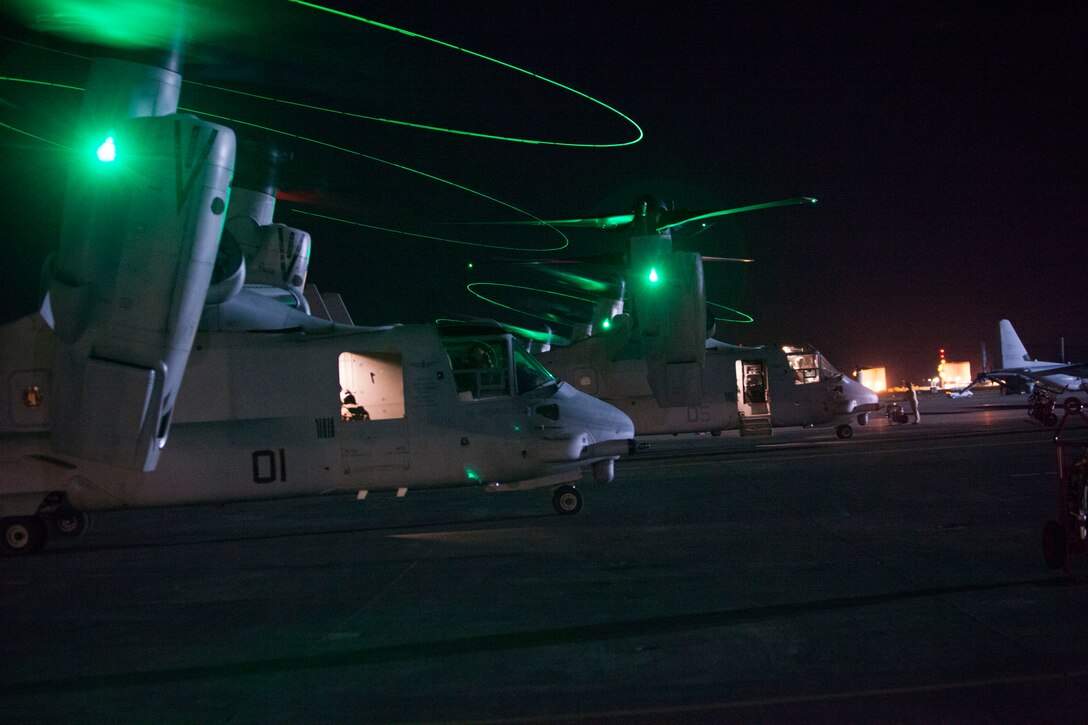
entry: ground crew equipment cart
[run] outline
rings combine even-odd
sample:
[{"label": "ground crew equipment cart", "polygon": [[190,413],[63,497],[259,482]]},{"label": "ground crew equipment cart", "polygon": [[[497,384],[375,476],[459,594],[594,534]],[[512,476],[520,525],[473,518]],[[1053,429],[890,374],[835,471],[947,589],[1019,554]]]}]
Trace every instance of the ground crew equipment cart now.
[{"label": "ground crew equipment cart", "polygon": [[1057,460],[1057,492],[1058,518],[1046,522],[1043,532],[1043,547],[1045,560],[1051,569],[1063,569],[1069,578],[1075,578],[1072,568],[1072,562],[1075,557],[1088,555],[1088,441],[1083,438],[1076,440],[1069,439],[1065,424],[1072,418],[1079,418],[1088,429],[1088,420],[1079,398],[1067,398],[1062,407],[1062,417],[1058,422],[1054,437]]}]

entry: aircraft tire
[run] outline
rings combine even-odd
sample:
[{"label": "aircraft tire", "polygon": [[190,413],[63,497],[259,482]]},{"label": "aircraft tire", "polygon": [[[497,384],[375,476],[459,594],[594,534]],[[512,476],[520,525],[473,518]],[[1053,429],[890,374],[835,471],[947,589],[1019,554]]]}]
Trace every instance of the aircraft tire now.
[{"label": "aircraft tire", "polygon": [[0,520],[0,553],[9,556],[27,555],[39,552],[45,545],[48,533],[46,525],[41,519],[35,516],[22,516],[18,517],[10,517]]},{"label": "aircraft tire", "polygon": [[54,513],[45,517],[51,533],[61,538],[77,538],[85,532],[89,524],[89,515],[75,508],[65,507],[59,509]]},{"label": "aircraft tire", "polygon": [[583,504],[582,496],[575,486],[569,485],[559,486],[554,492],[553,497],[553,505],[558,513],[562,515],[572,515],[579,512]]},{"label": "aircraft tire", "polygon": [[853,430],[851,426],[846,424],[842,424],[836,428],[836,434],[838,438],[843,440],[851,438],[853,434]]},{"label": "aircraft tire", "polygon": [[1055,520],[1050,520],[1044,525],[1043,534],[1043,552],[1045,561],[1050,569],[1055,570],[1063,568],[1067,560],[1067,549],[1064,530],[1059,522]]}]

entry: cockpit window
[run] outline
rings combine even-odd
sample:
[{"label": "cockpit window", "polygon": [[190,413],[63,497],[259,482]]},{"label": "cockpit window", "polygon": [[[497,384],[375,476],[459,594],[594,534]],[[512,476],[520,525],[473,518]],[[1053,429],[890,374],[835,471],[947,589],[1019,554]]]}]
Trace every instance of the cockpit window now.
[{"label": "cockpit window", "polygon": [[790,367],[793,371],[795,375],[795,384],[804,384],[818,382],[820,378],[820,356],[817,352],[807,353],[787,354],[787,359]]},{"label": "cockpit window", "polygon": [[821,374],[824,379],[828,379],[836,377],[841,377],[842,373],[839,371],[821,355],[819,355],[819,361]]},{"label": "cockpit window", "polygon": [[554,376],[540,363],[519,345],[514,344],[514,359],[517,393],[525,393],[540,387],[555,380]]},{"label": "cockpit window", "polygon": [[443,340],[450,360],[459,399],[463,401],[470,401],[511,395],[509,355],[509,339],[505,337],[497,338],[451,339]]}]

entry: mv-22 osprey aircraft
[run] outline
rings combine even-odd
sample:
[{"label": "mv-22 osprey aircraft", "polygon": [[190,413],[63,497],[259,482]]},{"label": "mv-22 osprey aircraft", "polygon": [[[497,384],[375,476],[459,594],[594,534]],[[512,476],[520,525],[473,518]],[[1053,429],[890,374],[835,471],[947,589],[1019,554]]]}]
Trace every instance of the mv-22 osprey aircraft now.
[{"label": "mv-22 osprey aircraft", "polygon": [[92,67],[79,116],[83,133],[69,174],[59,250],[46,264],[48,291],[41,312],[0,327],[0,551],[13,555],[41,550],[49,535],[75,535],[85,528],[85,511],[284,497],[336,492],[372,492],[472,485],[498,490],[552,487],[557,511],[574,514],[583,502],[575,484],[589,468],[598,482],[612,479],[614,459],[633,449],[633,426],[626,414],[558,381],[500,328],[487,326],[411,325],[364,329],[350,324],[341,306],[331,305],[304,285],[311,238],[304,232],[273,222],[274,189],[231,182],[237,147],[232,129],[177,112],[181,79],[176,70],[127,61],[97,60]]},{"label": "mv-22 osprey aircraft", "polygon": [[[710,338],[701,254],[673,249],[671,230],[696,222],[735,213],[816,201],[806,197],[713,212],[667,210],[661,200],[648,196],[637,200],[632,214],[596,218],[553,220],[549,224],[630,229],[625,267],[614,297],[598,299],[593,319],[570,345],[553,347],[536,355],[552,371],[581,390],[616,406],[632,417],[637,435],[707,432],[715,435],[738,428],[742,435],[767,435],[773,427],[802,426],[831,426],[841,440],[853,436],[852,424],[866,425],[869,413],[880,409],[878,395],[837,370],[811,345],[736,346]],[[577,283],[578,275],[559,274],[560,279]],[[633,314],[625,312],[625,301]]]}]

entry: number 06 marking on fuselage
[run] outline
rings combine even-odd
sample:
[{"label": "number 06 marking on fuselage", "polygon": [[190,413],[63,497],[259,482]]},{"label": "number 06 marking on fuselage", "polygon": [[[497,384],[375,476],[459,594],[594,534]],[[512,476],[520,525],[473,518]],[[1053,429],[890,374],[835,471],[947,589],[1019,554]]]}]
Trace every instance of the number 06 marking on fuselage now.
[{"label": "number 06 marking on fuselage", "polygon": [[274,483],[277,479],[282,482],[286,482],[286,468],[285,449],[281,448],[277,451],[269,450],[254,451],[252,455],[252,461],[253,481],[259,484]]}]

